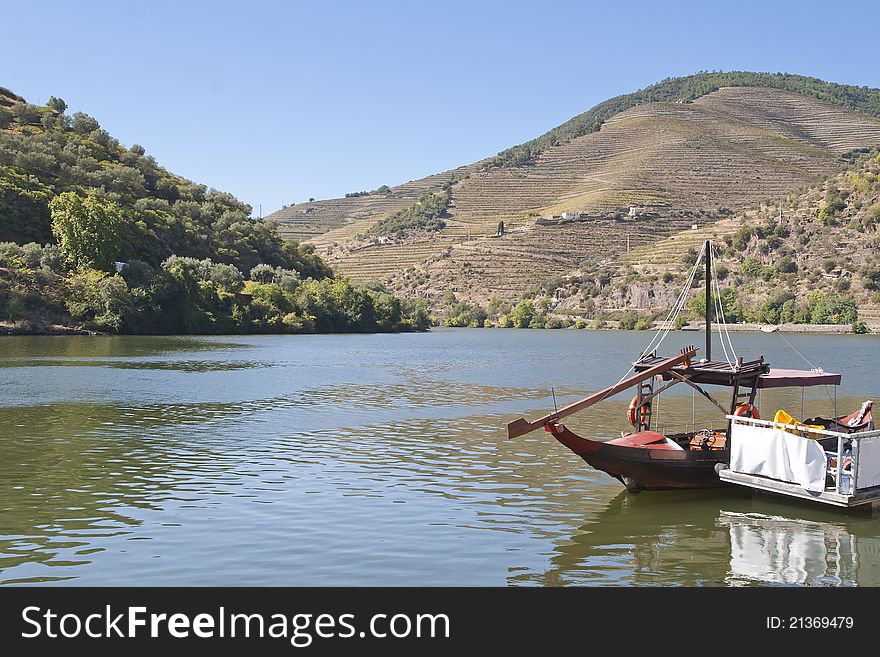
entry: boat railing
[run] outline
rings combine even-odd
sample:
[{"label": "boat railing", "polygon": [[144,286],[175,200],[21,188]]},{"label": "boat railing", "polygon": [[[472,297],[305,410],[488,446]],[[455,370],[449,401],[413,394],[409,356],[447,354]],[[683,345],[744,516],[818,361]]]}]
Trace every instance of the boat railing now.
[{"label": "boat railing", "polygon": [[733,421],[734,424],[746,424],[771,428],[782,429],[801,433],[820,434],[826,436],[842,437],[846,439],[858,439],[871,438],[880,436],[880,430],[876,430],[852,433],[837,432],[825,429],[815,428],[808,425],[798,424],[789,424],[767,420],[731,415],[726,415],[727,419]]},{"label": "boat railing", "polygon": [[792,437],[804,440],[812,440],[836,438],[836,450],[823,449],[826,456],[826,471],[834,477],[834,490],[838,495],[849,496],[855,495],[861,490],[880,486],[880,430],[874,430],[848,433],[813,427],[801,424],[791,424],[732,415],[728,415],[727,419],[731,421],[730,442],[735,442],[737,438],[736,426],[750,426],[773,431],[782,431]]}]

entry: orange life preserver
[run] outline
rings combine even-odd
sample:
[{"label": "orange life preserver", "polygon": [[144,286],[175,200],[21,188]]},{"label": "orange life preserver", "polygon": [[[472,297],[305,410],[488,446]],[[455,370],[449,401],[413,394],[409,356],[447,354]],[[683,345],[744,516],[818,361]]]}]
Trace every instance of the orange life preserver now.
[{"label": "orange life preserver", "polygon": [[743,417],[749,417],[755,419],[760,419],[760,415],[757,407],[747,402],[742,402],[735,409],[733,415]]},{"label": "orange life preserver", "polygon": [[[636,418],[636,412],[638,401],[638,395],[633,397],[627,412],[627,418],[631,425],[638,428],[638,424]],[[650,410],[650,402],[642,403],[640,420],[641,424],[646,424]]]}]

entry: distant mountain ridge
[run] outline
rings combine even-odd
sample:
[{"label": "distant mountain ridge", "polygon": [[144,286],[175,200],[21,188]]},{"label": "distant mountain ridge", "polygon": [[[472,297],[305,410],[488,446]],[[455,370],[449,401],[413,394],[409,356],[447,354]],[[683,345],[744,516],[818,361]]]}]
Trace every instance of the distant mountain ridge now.
[{"label": "distant mountain ridge", "polygon": [[[880,90],[830,83],[812,78],[783,74],[733,72],[707,73],[667,80],[634,93],[610,99],[535,139],[475,163],[398,186],[385,193],[297,204],[270,215],[282,234],[311,241],[338,271],[359,280],[385,280],[406,296],[439,299],[450,292],[458,298],[481,302],[496,298],[514,301],[538,280],[566,275],[586,261],[609,259],[698,223],[701,227],[768,199],[779,198],[841,169],[846,152],[880,145]],[[451,194],[442,229],[375,236],[373,228],[382,220],[414,207],[425,194],[451,183]]]}]

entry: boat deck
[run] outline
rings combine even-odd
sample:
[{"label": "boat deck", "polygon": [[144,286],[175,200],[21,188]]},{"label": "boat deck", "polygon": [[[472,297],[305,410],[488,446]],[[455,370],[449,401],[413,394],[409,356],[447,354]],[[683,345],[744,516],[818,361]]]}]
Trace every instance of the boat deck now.
[{"label": "boat deck", "polygon": [[723,469],[719,473],[719,477],[723,482],[744,486],[753,489],[812,501],[843,508],[852,508],[870,504],[880,499],[880,485],[867,489],[860,489],[854,494],[848,494],[838,493],[832,486],[821,492],[811,492],[798,485],[766,477]]}]

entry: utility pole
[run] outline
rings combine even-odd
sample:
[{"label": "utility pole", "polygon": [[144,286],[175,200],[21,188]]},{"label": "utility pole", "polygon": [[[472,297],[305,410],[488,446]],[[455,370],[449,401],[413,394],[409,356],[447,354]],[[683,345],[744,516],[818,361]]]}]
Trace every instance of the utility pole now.
[{"label": "utility pole", "polygon": [[627,242],[626,251],[628,255],[630,252],[630,234],[628,231],[626,235],[627,239]]}]

